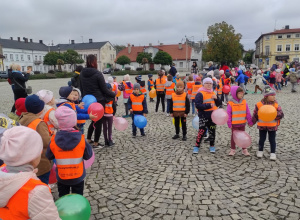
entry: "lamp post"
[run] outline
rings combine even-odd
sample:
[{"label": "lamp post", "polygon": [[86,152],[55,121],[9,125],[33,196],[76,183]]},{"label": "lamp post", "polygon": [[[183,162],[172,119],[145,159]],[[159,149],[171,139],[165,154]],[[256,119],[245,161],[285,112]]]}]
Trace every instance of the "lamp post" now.
[{"label": "lamp post", "polygon": [[187,37],[185,34],[186,42],[186,65],[188,70],[189,70],[188,59],[188,42],[187,44],[188,38],[193,38],[194,41],[194,36]]}]

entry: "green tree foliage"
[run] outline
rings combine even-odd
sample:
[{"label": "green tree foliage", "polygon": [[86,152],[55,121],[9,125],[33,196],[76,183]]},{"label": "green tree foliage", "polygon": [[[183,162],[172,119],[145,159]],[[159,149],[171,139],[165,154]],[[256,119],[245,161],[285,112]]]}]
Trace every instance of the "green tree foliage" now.
[{"label": "green tree foliage", "polygon": [[136,59],[136,62],[140,64],[144,64],[143,62],[143,58],[146,58],[148,62],[146,63],[151,63],[152,61],[152,54],[150,53],[140,52],[142,53],[139,53]]},{"label": "green tree foliage", "polygon": [[126,48],[126,46],[124,45],[113,45],[116,50],[116,54],[117,54],[122,50]]},{"label": "green tree foliage", "polygon": [[158,51],[160,52],[157,52],[153,60],[154,63],[156,64],[167,65],[171,65],[172,63],[172,59],[171,55],[166,52],[162,51]]},{"label": "green tree foliage", "polygon": [[58,67],[58,71],[61,72],[62,71],[61,66],[62,65],[64,65],[64,61],[62,59],[58,59],[57,62]]},{"label": "green tree foliage", "polygon": [[53,65],[55,70],[57,63],[58,58],[59,59],[62,59],[63,58],[62,54],[60,54],[57,52],[51,51],[53,52],[50,52],[45,55],[43,64],[46,65]]},{"label": "green tree foliage", "polygon": [[79,54],[75,51],[70,49],[68,50],[67,51],[63,53],[63,59],[65,64],[70,64],[72,66],[76,64],[79,64],[84,63],[84,60],[80,58]]},{"label": "green tree foliage", "polygon": [[228,25],[224,20],[222,23],[217,23],[208,27],[207,33],[208,37],[208,43],[206,47],[203,52],[203,60],[208,61],[213,61],[218,62],[227,61],[227,63],[235,63],[242,58],[242,54],[240,40],[242,36],[240,33],[235,33],[235,29],[232,25]]},{"label": "green tree foliage", "polygon": [[130,64],[131,62],[129,58],[127,56],[123,55],[124,56],[120,56],[117,60],[116,63],[121,65],[124,66],[126,64]]},{"label": "green tree foliage", "polygon": [[247,64],[251,64],[252,63],[252,59],[254,51],[255,50],[249,50],[245,55],[243,59],[243,61]]}]

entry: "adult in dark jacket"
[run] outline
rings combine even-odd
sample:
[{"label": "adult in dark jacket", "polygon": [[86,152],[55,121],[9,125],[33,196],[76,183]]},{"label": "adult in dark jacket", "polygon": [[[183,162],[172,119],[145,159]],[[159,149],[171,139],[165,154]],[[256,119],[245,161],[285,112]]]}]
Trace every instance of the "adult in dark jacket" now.
[{"label": "adult in dark jacket", "polygon": [[169,71],[169,72],[173,77],[174,78],[177,72],[177,71],[175,67],[175,63],[173,63]]},{"label": "adult in dark jacket", "polygon": [[[82,69],[80,76],[80,89],[83,96],[88,95],[88,94],[92,95],[96,98],[98,103],[100,103],[104,107],[106,102],[112,101],[115,97],[115,93],[107,89],[106,83],[103,74],[97,70],[97,60],[96,56],[92,55],[87,55],[87,67]],[[102,128],[103,118],[102,118],[94,124],[91,123],[88,129],[87,139],[90,143],[91,141],[92,134],[94,130],[95,125],[95,131],[93,147],[97,147],[100,146],[99,139],[101,134]]]},{"label": "adult in dark jacket", "polygon": [[76,88],[80,88],[80,79],[79,75],[80,77],[80,72],[82,71],[83,67],[82,65],[78,65],[75,70],[74,73],[73,77],[71,78],[71,82],[72,86]]}]

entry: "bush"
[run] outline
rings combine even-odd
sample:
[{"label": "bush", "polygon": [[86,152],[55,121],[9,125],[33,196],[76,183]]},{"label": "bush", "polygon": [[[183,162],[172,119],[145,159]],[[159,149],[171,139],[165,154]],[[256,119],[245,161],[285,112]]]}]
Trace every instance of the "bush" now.
[{"label": "bush", "polygon": [[132,71],[126,70],[124,71],[118,71],[111,74],[117,76],[119,76],[128,74],[131,75],[144,75],[153,74],[153,75],[157,74],[157,71]]},{"label": "bush", "polygon": [[119,68],[115,68],[114,71],[115,72],[120,71],[120,69]]},{"label": "bush", "polygon": [[129,70],[130,72],[131,68],[132,67],[125,67],[125,70]]},{"label": "bush", "polygon": [[55,75],[57,78],[69,78],[73,77],[74,73],[72,72],[56,72]]},{"label": "bush", "polygon": [[137,66],[136,71],[142,71],[144,69],[142,67],[138,67]]},{"label": "bush", "polygon": [[54,74],[56,72],[53,70],[49,70],[48,73]]},{"label": "bush", "polygon": [[29,76],[29,80],[43,79],[47,79],[48,78],[46,74],[39,74],[35,75],[31,75]]},{"label": "bush", "polygon": [[152,71],[156,70],[153,68],[148,69],[151,71]]}]

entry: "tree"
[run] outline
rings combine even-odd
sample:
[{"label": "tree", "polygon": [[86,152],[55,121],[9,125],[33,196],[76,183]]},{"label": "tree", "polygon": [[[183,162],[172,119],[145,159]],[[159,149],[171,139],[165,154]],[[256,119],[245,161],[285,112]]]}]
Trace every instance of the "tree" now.
[{"label": "tree", "polygon": [[71,67],[76,64],[79,64],[84,63],[84,60],[80,58],[79,54],[75,51],[70,49],[68,50],[67,51],[63,53],[63,60],[65,64],[70,64],[71,66]]},{"label": "tree", "polygon": [[120,56],[117,60],[116,63],[122,65],[123,68],[125,64],[130,64],[131,62],[129,58],[127,56],[123,55],[124,56]]},{"label": "tree", "polygon": [[139,53],[136,59],[136,62],[143,65],[143,69],[146,70],[146,65],[144,64],[149,63],[153,62],[152,61],[152,54],[150,53],[140,52],[142,53]]},{"label": "tree", "polygon": [[56,69],[57,61],[58,59],[62,59],[62,54],[60,54],[56,52],[52,51],[53,52],[50,52],[45,55],[43,64],[46,65],[53,65],[54,67],[54,69]]},{"label": "tree", "polygon": [[242,53],[240,45],[240,40],[242,36],[240,33],[235,33],[235,29],[232,25],[228,25],[224,20],[222,23],[217,23],[208,27],[207,34],[209,39],[205,49],[203,51],[203,60],[207,61],[211,60],[217,62],[227,61],[227,63],[236,63],[242,57]]},{"label": "tree", "polygon": [[172,59],[171,55],[166,52],[162,51],[158,51],[160,52],[157,52],[153,60],[155,64],[167,65],[171,65],[172,63]]},{"label": "tree", "polygon": [[62,71],[61,66],[62,65],[64,65],[64,61],[62,59],[58,59],[57,62],[58,67],[58,71],[61,72]]},{"label": "tree", "polygon": [[243,59],[243,61],[247,64],[251,64],[252,63],[252,59],[254,51],[255,50],[249,50],[245,55]]},{"label": "tree", "polygon": [[117,54],[122,50],[126,48],[126,46],[124,45],[113,45],[116,50],[116,54]]}]

